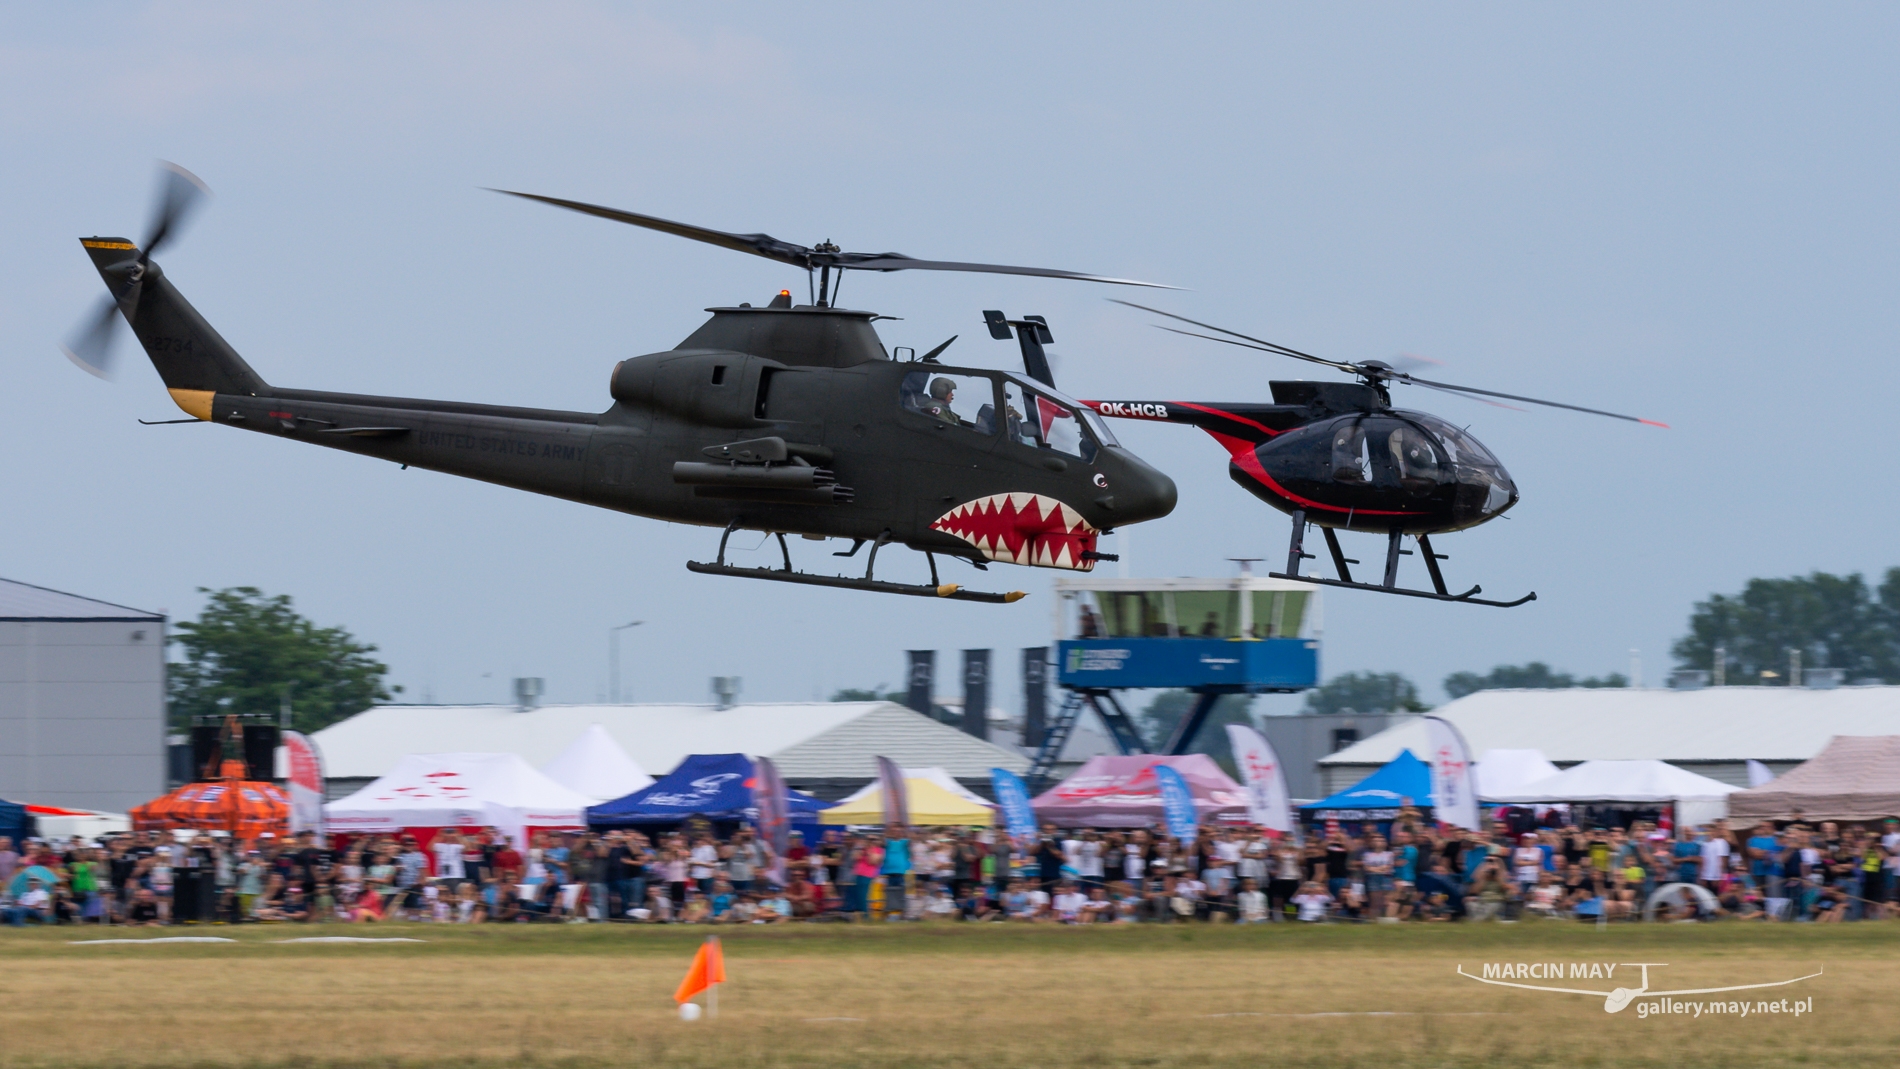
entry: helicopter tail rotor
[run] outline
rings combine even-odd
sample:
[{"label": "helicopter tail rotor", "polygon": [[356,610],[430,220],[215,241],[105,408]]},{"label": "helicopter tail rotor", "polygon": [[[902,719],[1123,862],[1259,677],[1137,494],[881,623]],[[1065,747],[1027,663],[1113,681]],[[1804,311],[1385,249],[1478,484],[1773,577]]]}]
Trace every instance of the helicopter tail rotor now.
[{"label": "helicopter tail rotor", "polygon": [[[94,238],[83,241],[108,280],[109,294],[61,350],[75,365],[100,378],[110,378],[112,366],[112,343],[121,314],[128,321],[135,315],[146,279],[152,271],[151,258],[181,227],[209,191],[202,181],[179,165],[161,161],[159,198],[144,242],[136,246],[120,238]],[[115,253],[135,253],[121,257]]]}]

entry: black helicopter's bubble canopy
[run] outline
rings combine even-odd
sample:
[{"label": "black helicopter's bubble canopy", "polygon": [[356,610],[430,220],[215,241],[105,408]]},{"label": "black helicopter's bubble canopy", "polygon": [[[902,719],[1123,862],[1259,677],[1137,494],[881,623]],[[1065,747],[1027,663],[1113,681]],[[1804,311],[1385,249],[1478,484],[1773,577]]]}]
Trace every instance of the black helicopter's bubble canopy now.
[{"label": "black helicopter's bubble canopy", "polygon": [[765,357],[787,365],[842,368],[889,358],[871,322],[874,312],[802,306],[790,308],[710,308],[713,317],[675,348],[723,350]]}]

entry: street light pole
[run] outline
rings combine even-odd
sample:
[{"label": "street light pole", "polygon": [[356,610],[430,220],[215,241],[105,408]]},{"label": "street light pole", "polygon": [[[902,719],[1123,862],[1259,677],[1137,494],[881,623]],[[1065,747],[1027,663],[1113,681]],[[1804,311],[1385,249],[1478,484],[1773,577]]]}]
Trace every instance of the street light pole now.
[{"label": "street light pole", "polygon": [[610,678],[609,701],[617,704],[620,700],[619,669],[619,632],[642,625],[644,621],[637,620],[609,629],[609,644]]}]

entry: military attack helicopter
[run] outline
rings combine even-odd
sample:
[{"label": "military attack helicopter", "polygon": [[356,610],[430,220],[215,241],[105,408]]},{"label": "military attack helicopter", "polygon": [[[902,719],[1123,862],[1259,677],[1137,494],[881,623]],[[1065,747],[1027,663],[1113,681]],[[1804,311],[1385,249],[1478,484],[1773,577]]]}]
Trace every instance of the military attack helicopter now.
[{"label": "military attack helicopter", "polygon": [[[182,296],[153,258],[206,192],[202,181],[166,164],[156,218],[143,244],[112,236],[81,239],[110,294],[91,323],[64,351],[80,367],[104,376],[118,319],[126,319],[186,419],[169,423],[213,422],[662,520],[724,528],[713,562],[687,562],[695,572],[970,601],[1014,602],[1024,593],[970,591],[938,576],[937,557],[1087,571],[1111,555],[1096,552],[1098,536],[1116,527],[1166,516],[1177,502],[1174,482],[1123,448],[1098,414],[1056,390],[1042,346],[1051,340],[1046,321],[985,313],[993,332],[1018,333],[1025,374],[947,366],[937,359],[956,337],[918,357],[894,358],[874,330],[875,313],[835,307],[832,271],[938,270],[1012,274],[1133,285],[1149,283],[1050,269],[912,259],[896,253],[850,254],[829,243],[807,248],[759,234],[731,234],[592,205],[524,194],[519,196],[766,257],[820,276],[809,304],[795,305],[785,289],[761,306],[711,307],[711,318],[673,349],[622,360],[609,377],[612,405],[603,412],[560,411],[283,388],[266,383]],[[851,539],[845,558],[870,545],[862,577],[795,571],[785,536]],[[726,563],[727,541],[740,528],[775,535],[784,566],[745,568]],[[893,543],[923,552],[930,566],[929,585],[877,580],[878,551]]]},{"label": "military attack helicopter", "polygon": [[[1229,475],[1249,492],[1292,516],[1292,532],[1285,571],[1268,573],[1274,577],[1377,592],[1498,607],[1514,607],[1536,599],[1534,591],[1510,602],[1478,598],[1482,586],[1451,594],[1429,536],[1471,528],[1505,514],[1519,499],[1517,488],[1497,458],[1470,434],[1433,415],[1392,408],[1389,384],[1400,383],[1484,399],[1493,398],[1565,409],[1666,428],[1666,424],[1603,410],[1427,380],[1378,359],[1354,363],[1331,360],[1150,307],[1118,300],[1122,304],[1214,332],[1206,334],[1165,326],[1161,329],[1323,365],[1353,375],[1359,382],[1271,381],[1272,404],[1201,403],[1141,401],[1083,401],[1103,416],[1184,423],[1202,428],[1230,453]],[[1355,581],[1336,533],[1340,529],[1384,534],[1387,542],[1382,583]],[[1434,589],[1428,591],[1397,586],[1397,573],[1406,535],[1414,536]],[[1302,548],[1308,523],[1320,527],[1338,578],[1301,575],[1301,561],[1316,559]]]}]

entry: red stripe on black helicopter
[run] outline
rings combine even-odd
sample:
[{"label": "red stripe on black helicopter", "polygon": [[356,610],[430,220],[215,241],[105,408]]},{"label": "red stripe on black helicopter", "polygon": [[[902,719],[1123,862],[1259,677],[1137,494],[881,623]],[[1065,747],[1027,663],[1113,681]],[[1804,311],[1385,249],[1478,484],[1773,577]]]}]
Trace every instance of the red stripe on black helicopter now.
[{"label": "red stripe on black helicopter", "polygon": [[1270,437],[1277,436],[1281,431],[1266,426],[1258,422],[1236,414],[1207,406],[1185,402],[1169,402],[1175,405],[1240,423],[1256,429]]},{"label": "red stripe on black helicopter", "polygon": [[1240,414],[1206,405],[1181,401],[1146,402],[1095,401],[1086,400],[1081,403],[1108,417],[1185,423],[1190,425],[1205,427],[1207,420],[1199,417],[1209,416],[1259,432],[1269,438],[1282,433],[1282,429],[1276,429]]},{"label": "red stripe on black helicopter", "polygon": [[1229,451],[1233,463],[1282,498],[1306,508],[1338,513],[1381,516],[1409,516],[1423,514],[1415,511],[1356,509],[1341,507],[1318,502],[1293,493],[1271,477],[1261,464],[1255,452],[1256,443],[1228,435],[1206,428],[1201,428]]}]

